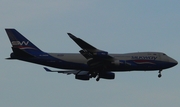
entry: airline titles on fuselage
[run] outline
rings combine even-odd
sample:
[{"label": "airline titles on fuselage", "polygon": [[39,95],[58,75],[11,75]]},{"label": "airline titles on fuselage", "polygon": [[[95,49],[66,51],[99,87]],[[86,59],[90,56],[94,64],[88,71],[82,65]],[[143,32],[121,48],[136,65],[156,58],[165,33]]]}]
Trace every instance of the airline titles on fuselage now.
[{"label": "airline titles on fuselage", "polygon": [[135,60],[156,60],[158,58],[155,56],[132,56],[132,59]]}]

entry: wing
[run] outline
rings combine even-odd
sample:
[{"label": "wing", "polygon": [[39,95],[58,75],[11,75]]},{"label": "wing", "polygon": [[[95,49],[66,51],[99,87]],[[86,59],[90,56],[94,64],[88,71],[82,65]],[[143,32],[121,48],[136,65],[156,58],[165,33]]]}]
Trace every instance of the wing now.
[{"label": "wing", "polygon": [[53,71],[45,67],[43,68],[48,72],[55,72],[59,73],[68,74],[66,75],[74,74],[76,79],[83,80],[89,80],[90,79],[89,72],[90,71],[63,71],[55,70]]},{"label": "wing", "polygon": [[88,43],[83,40],[79,38],[78,38],[70,33],[68,33],[69,37],[75,42],[76,42],[77,46],[78,45],[83,49],[79,51],[86,59],[90,59],[91,58],[96,59],[100,59],[104,61],[105,60],[110,60],[114,58],[109,55],[108,56],[108,52],[98,49]]},{"label": "wing", "polygon": [[51,70],[45,67],[43,68],[48,72],[54,72],[61,73],[69,75],[70,74],[75,74],[75,75],[79,72],[81,71],[63,71],[55,70]]},{"label": "wing", "polygon": [[105,72],[109,72],[111,68],[111,65],[114,60],[114,58],[108,54],[108,52],[98,49],[81,39],[75,36],[70,33],[68,33],[69,37],[78,45],[83,49],[79,51],[87,60],[87,65],[88,65],[90,69],[89,73],[91,77],[95,77],[98,76],[97,78],[97,82],[99,79],[101,74],[104,74]]}]

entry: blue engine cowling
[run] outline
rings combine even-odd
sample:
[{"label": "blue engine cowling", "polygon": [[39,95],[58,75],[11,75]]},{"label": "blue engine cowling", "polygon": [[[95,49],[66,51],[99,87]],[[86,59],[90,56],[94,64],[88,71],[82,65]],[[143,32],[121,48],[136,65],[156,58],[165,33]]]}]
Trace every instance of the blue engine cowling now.
[{"label": "blue engine cowling", "polygon": [[98,76],[100,76],[100,78],[107,79],[115,79],[115,73],[109,72],[105,72],[107,73],[102,73]]},{"label": "blue engine cowling", "polygon": [[75,79],[84,80],[89,80],[90,79],[89,74],[89,72],[87,71],[80,71],[79,73],[75,75]]},{"label": "blue engine cowling", "polygon": [[82,80],[89,80],[90,79],[89,75],[77,75],[76,74],[75,79]]}]

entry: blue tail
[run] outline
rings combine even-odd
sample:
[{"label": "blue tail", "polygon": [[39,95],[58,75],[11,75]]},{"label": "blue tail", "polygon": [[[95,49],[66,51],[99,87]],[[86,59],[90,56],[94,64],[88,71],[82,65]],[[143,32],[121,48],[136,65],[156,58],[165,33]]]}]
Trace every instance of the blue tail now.
[{"label": "blue tail", "polygon": [[14,29],[5,29],[8,36],[12,45],[13,54],[14,54],[19,57],[37,57],[41,55],[42,54],[44,54],[44,52],[42,51],[27,39],[17,31]]}]

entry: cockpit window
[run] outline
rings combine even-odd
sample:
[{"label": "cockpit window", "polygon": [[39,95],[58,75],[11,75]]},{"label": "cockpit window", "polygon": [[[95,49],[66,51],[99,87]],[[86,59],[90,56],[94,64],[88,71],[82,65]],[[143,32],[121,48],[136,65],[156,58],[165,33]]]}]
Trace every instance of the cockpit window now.
[{"label": "cockpit window", "polygon": [[166,57],[166,54],[162,54],[165,55]]}]

